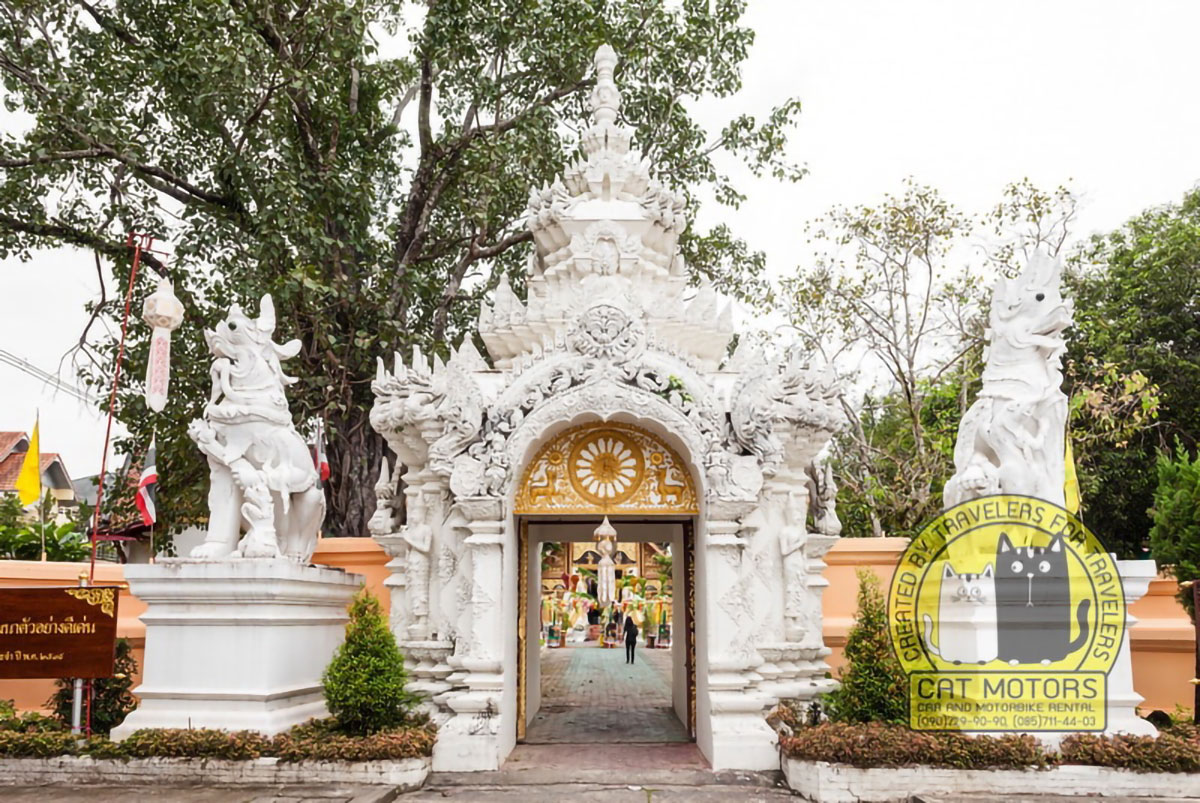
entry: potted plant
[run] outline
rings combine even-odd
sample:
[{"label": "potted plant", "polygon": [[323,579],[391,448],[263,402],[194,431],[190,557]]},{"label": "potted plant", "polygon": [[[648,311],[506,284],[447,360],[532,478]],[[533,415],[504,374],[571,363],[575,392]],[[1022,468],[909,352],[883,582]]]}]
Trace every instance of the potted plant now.
[{"label": "potted plant", "polygon": [[646,644],[647,648],[655,648],[658,635],[658,619],[657,606],[649,605],[647,611],[647,615],[645,628],[646,636]]}]

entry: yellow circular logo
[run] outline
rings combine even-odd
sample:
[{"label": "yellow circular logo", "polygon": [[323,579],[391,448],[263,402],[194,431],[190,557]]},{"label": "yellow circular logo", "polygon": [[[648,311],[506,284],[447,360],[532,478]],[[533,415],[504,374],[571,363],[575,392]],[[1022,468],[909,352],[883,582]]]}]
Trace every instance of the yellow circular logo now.
[{"label": "yellow circular logo", "polygon": [[1123,589],[1114,559],[1077,517],[1055,505],[1029,496],[987,496],[957,505],[933,520],[910,542],[893,575],[888,601],[890,636],[895,652],[910,681],[910,723],[916,729],[994,731],[1104,730],[1107,678],[1124,638],[1126,615]]}]

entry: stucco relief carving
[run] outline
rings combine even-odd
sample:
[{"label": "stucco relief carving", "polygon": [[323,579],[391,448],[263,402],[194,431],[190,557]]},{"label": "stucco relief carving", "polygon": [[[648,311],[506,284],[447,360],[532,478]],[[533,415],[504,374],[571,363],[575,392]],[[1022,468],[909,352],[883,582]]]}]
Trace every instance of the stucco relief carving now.
[{"label": "stucco relief carving", "polygon": [[371,413],[371,425],[381,433],[407,466],[423,467],[428,463],[433,470],[447,476],[451,473],[453,459],[475,440],[482,420],[484,408],[481,392],[470,373],[484,364],[468,337],[447,363],[435,356],[431,366],[418,347],[414,347],[411,365],[406,366],[400,354],[395,353],[393,370],[389,373],[382,359],[378,359],[376,377],[372,384],[376,400]]},{"label": "stucco relief carving", "polygon": [[782,498],[783,525],[779,531],[780,550],[783,558],[785,635],[786,641],[797,642],[803,639],[808,627],[805,605],[809,590],[807,584],[804,547],[808,539],[806,524],[807,518],[808,494],[807,489],[799,488],[787,492]]},{"label": "stucco relief carving", "polygon": [[[716,744],[759,738],[765,763],[778,766],[773,733],[756,716],[765,699],[757,684],[799,689],[801,653],[807,672],[819,672],[819,556],[833,537],[809,532],[802,503],[810,484],[817,531],[836,533],[832,477],[822,470],[805,473],[841,418],[836,384],[808,368],[797,350],[768,357],[747,338],[720,371],[733,330],[731,305],[708,283],[693,284],[677,244],[688,218],[683,200],[650,176],[650,164],[629,150],[631,130],[616,123],[620,97],[612,80],[616,54],[604,47],[597,53],[592,122],[582,137],[583,154],[560,178],[530,193],[528,223],[534,242],[522,288],[503,278],[479,312],[479,334],[492,361],[490,368],[467,342],[444,364],[416,353],[410,365],[397,358],[391,372],[380,362],[371,421],[400,458],[386,483],[381,479],[372,533],[393,557],[388,584],[405,611],[397,622],[413,640],[434,636],[455,646],[444,662],[451,670],[435,702],[454,715],[440,729],[433,765],[440,770],[495,768],[503,758],[497,734],[510,733],[514,712],[500,709],[516,682],[506,663],[505,627],[517,616],[508,593],[515,514],[631,512],[700,515],[695,547],[706,551],[699,605],[710,616],[698,646],[707,654],[708,724]],[[431,663],[438,648],[417,645],[421,682],[443,681]],[[397,528],[394,480],[401,472],[410,509],[406,527]],[[760,645],[766,645],[772,659],[759,677]],[[490,752],[497,753],[492,766],[465,766]]]},{"label": "stucco relief carving", "polygon": [[588,308],[570,328],[567,336],[570,347],[588,357],[621,361],[631,358],[644,344],[645,334],[643,325],[622,308],[612,303],[598,303]]},{"label": "stucco relief carving", "polygon": [[542,513],[694,513],[698,512],[697,496],[687,469],[673,449],[648,432],[622,423],[611,422],[583,425],[567,430],[542,447],[530,462],[516,494],[514,509],[519,514]]},{"label": "stucco relief carving", "polygon": [[1064,501],[1064,462],[1067,398],[1062,391],[1061,359],[1066,349],[1063,331],[1073,323],[1073,301],[1064,299],[1060,292],[1061,262],[1038,250],[1016,279],[1001,278],[993,290],[989,327],[987,360],[980,395],[962,418],[954,453],[955,473],[945,486],[944,501],[947,508],[971,499],[994,493],[1029,495],[1062,505]]},{"label": "stucco relief carving", "polygon": [[408,629],[409,638],[417,640],[428,638],[428,619],[429,615],[431,554],[433,549],[433,528],[430,522],[429,502],[422,493],[416,493],[410,498],[407,521],[400,534],[408,545],[406,561],[407,601],[411,619]]},{"label": "stucco relief carving", "polygon": [[188,425],[188,434],[207,458],[210,474],[208,533],[204,542],[192,551],[192,557],[205,559],[286,557],[305,564],[311,558],[325,513],[325,501],[307,445],[295,428],[286,400],[286,387],[297,380],[284,374],[280,361],[295,356],[302,346],[298,339],[280,345],[273,340],[277,317],[270,294],[261,298],[259,317],[251,318],[236,305],[231,307],[227,319],[203,334],[212,356],[212,393],[202,416]]},{"label": "stucco relief carving", "polygon": [[743,372],[734,390],[730,413],[730,447],[758,457],[767,473],[774,473],[784,462],[802,467],[829,439],[840,423],[840,412],[837,407],[838,387],[832,377],[807,369],[799,349],[791,349],[778,358],[768,358],[761,347],[749,337],[740,342],[730,366]]}]

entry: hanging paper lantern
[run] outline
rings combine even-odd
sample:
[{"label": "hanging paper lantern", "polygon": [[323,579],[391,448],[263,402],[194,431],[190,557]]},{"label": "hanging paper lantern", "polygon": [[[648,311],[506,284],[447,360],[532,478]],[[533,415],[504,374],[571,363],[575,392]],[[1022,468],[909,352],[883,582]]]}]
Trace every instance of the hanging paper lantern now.
[{"label": "hanging paper lantern", "polygon": [[145,397],[148,407],[156,412],[163,411],[168,398],[170,370],[170,348],[171,332],[181,325],[183,318],[183,305],[175,295],[170,281],[163,277],[154,292],[144,300],[142,319],[153,328],[146,377]]}]

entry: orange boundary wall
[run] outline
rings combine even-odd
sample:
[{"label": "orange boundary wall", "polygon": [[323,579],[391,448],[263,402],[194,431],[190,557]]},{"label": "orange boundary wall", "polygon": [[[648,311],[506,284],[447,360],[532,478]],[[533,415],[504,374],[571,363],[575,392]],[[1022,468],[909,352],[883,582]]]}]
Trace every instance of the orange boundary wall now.
[{"label": "orange boundary wall", "polygon": [[[1194,690],[1189,681],[1193,676],[1196,631],[1175,597],[1176,581],[1161,578],[1152,582],[1148,594],[1131,608],[1139,622],[1131,632],[1136,690],[1146,698],[1143,711],[1159,709],[1171,712],[1178,705],[1191,708]],[[842,665],[842,650],[856,610],[857,569],[864,566],[876,572],[886,590],[893,570],[907,542],[901,538],[863,539],[843,539],[827,554],[825,577],[831,582],[824,595],[824,642],[834,650],[829,662],[836,670]],[[364,575],[368,587],[388,609],[389,601],[383,583],[389,573],[385,566],[390,558],[369,538],[322,539],[312,562]],[[75,585],[85,564],[0,561],[0,587],[43,585]],[[41,709],[54,689],[52,680],[0,680],[0,699],[13,699],[21,709]],[[118,635],[132,640],[140,667],[144,642],[144,627],[138,619],[146,606],[126,590],[120,595]],[[123,583],[122,566],[113,564],[97,565],[98,583]]]}]

